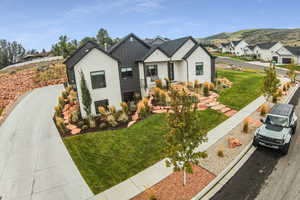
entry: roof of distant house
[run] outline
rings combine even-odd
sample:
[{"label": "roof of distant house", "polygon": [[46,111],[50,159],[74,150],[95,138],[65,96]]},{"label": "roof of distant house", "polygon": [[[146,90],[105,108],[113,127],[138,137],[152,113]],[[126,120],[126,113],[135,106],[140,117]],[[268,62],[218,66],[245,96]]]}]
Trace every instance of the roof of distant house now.
[{"label": "roof of distant house", "polygon": [[298,46],[286,46],[284,47],[294,55],[300,55],[300,47]]},{"label": "roof of distant house", "polygon": [[236,41],[232,41],[233,45],[235,46],[239,44],[242,40],[238,40]]},{"label": "roof of distant house", "polygon": [[266,43],[260,43],[255,45],[262,49],[269,49],[274,46],[277,42],[270,42]]}]

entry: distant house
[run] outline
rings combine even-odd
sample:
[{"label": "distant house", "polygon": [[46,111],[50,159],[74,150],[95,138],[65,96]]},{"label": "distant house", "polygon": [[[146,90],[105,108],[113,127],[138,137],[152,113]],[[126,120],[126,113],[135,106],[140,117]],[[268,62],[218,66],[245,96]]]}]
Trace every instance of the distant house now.
[{"label": "distant house", "polygon": [[270,61],[272,60],[272,54],[282,47],[284,46],[279,42],[271,42],[269,43],[264,43],[256,44],[254,49],[254,53],[257,57],[258,59],[269,62]]},{"label": "distant house", "polygon": [[98,114],[98,106],[111,105],[120,110],[120,101],[130,102],[134,100],[134,96],[138,94],[142,96],[147,96],[150,88],[155,87],[155,80],[164,80],[165,77],[174,82],[191,82],[198,80],[202,83],[207,81],[210,82],[214,80],[215,76],[215,59],[207,50],[192,37],[185,37],[173,40],[168,40],[158,45],[150,45],[132,33],[125,37],[106,51],[95,43],[90,41],[82,46],[70,57],[65,62],[67,68],[68,82],[77,88],[82,115],[86,116],[82,106],[80,82],[81,82],[81,71],[84,75],[93,100],[92,114]]},{"label": "distant house", "polygon": [[245,46],[244,53],[245,51],[245,55],[250,55],[248,56],[253,55],[255,54],[254,51],[255,46],[250,45],[246,47]]},{"label": "distant house", "polygon": [[289,46],[283,46],[276,51],[272,53],[272,59],[278,64],[289,64],[293,63],[299,65],[300,63],[300,47],[298,46],[293,46],[295,47]]},{"label": "distant house", "polygon": [[221,43],[218,48],[219,52],[224,53],[229,53],[230,51],[230,42],[226,43]]},{"label": "distant house", "polygon": [[30,61],[46,57],[50,56],[49,55],[49,53],[39,53],[35,54],[29,54],[22,57],[21,61],[23,62]]},{"label": "distant house", "polygon": [[159,45],[169,40],[171,40],[165,37],[159,36],[157,36],[157,37],[153,39],[149,38],[146,38],[144,41],[148,44],[152,46],[155,45]]},{"label": "distant house", "polygon": [[231,53],[233,53],[238,56],[241,56],[246,55],[246,52],[245,52],[248,45],[247,41],[246,43],[245,40],[239,40],[237,41],[232,41],[231,44]]}]

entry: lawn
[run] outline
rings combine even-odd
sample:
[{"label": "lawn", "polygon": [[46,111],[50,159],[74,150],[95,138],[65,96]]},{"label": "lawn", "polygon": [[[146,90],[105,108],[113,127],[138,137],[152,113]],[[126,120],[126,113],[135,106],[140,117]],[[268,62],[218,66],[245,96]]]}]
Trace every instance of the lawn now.
[{"label": "lawn", "polygon": [[239,110],[254,100],[261,95],[262,95],[261,88],[263,81],[263,76],[261,73],[249,72],[244,72],[228,70],[217,70],[218,76],[219,77],[225,77],[232,81],[233,83],[232,87],[230,88],[225,89],[221,91],[219,101],[233,109]]},{"label": "lawn", "polygon": [[[72,157],[85,180],[95,194],[99,193],[125,180],[150,166],[164,158],[163,147],[164,149],[164,141],[163,136],[168,131],[166,119],[166,115],[162,114],[155,114],[129,128],[112,131],[104,131],[64,138],[64,142]],[[199,111],[198,114],[199,123],[202,123],[202,129],[199,131],[207,132],[228,118],[224,115],[212,110],[206,110],[204,111]]]}]

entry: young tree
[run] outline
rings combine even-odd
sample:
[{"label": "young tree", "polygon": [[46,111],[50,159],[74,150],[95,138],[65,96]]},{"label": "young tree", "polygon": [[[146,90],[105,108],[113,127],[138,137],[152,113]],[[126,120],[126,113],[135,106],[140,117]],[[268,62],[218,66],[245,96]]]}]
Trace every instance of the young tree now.
[{"label": "young tree", "polygon": [[278,89],[280,85],[280,81],[277,77],[277,75],[275,67],[271,65],[270,67],[265,69],[265,74],[266,74],[264,78],[263,83],[262,91],[268,102],[270,99],[270,97],[274,98],[277,94],[277,89]]},{"label": "young tree", "polygon": [[15,41],[11,42],[10,42],[6,40],[0,40],[0,69],[14,63],[18,62],[25,54],[25,48],[20,44]]},{"label": "young tree", "polygon": [[183,89],[182,90],[178,90],[172,87],[171,86],[170,91],[171,109],[173,112],[168,113],[167,119],[170,130],[165,137],[166,144],[165,151],[167,158],[166,164],[168,168],[172,166],[174,171],[183,171],[183,184],[186,185],[186,173],[193,173],[192,166],[193,164],[196,165],[199,163],[199,159],[204,158],[207,156],[205,152],[195,152],[195,149],[201,144],[207,141],[206,133],[201,132],[201,122],[198,117],[197,113],[197,103],[193,97],[189,95],[187,91]]},{"label": "young tree", "polygon": [[295,83],[296,81],[296,65],[294,64],[290,64],[286,67],[290,70],[287,72],[287,76],[290,78],[291,82],[291,83]]},{"label": "young tree", "polygon": [[81,70],[81,82],[80,87],[81,85],[82,102],[84,106],[84,110],[89,118],[90,114],[91,116],[91,105],[92,101],[90,93],[88,87],[87,87],[85,78],[83,73]]},{"label": "young tree", "polygon": [[109,35],[107,30],[103,28],[101,28],[98,32],[96,36],[96,37],[98,44],[104,46],[105,44],[109,46],[114,44],[114,41],[113,40]]}]

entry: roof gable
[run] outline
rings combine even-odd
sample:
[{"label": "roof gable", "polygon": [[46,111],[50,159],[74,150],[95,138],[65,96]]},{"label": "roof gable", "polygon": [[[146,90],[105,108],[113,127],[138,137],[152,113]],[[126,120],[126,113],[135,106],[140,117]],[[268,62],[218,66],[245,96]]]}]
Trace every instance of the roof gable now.
[{"label": "roof gable", "polygon": [[189,37],[177,38],[179,39],[171,40],[167,41],[160,45],[159,47],[170,57],[175,54],[176,51],[182,47],[190,38],[196,45],[197,43],[190,35]]},{"label": "roof gable", "polygon": [[269,43],[260,43],[255,45],[257,46],[261,49],[269,49],[278,43],[276,42],[273,42]]},{"label": "roof gable", "polygon": [[187,53],[183,58],[183,59],[187,59],[191,54],[192,56],[192,54],[196,49],[200,47],[201,48],[213,59],[215,58],[215,57],[211,55],[205,47],[203,47],[203,45],[199,43],[196,45],[188,52]]}]

